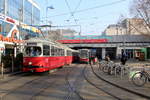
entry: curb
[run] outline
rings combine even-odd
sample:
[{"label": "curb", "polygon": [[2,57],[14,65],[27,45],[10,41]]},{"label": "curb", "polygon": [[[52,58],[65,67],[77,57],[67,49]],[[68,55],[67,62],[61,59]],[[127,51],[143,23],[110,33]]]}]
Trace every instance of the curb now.
[{"label": "curb", "polygon": [[150,96],[139,92],[135,90],[127,88],[128,87],[124,87],[120,85],[118,85],[118,84],[113,82],[108,79],[105,79],[105,78],[101,76],[101,79],[104,81],[109,83],[110,84],[122,89],[129,92],[133,93],[142,97],[150,99]]},{"label": "curb", "polygon": [[8,77],[22,73],[22,71],[19,71],[15,72],[11,72],[3,75]]}]

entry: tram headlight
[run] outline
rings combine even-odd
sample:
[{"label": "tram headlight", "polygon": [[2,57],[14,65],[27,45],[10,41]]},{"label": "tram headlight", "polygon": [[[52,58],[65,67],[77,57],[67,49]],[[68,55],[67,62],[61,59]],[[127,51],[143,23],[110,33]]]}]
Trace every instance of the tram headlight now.
[{"label": "tram headlight", "polygon": [[32,65],[32,62],[27,63],[30,65]]}]

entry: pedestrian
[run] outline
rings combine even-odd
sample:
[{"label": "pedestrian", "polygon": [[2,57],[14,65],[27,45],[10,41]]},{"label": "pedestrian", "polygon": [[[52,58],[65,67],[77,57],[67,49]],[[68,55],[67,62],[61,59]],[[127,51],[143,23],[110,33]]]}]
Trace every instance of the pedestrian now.
[{"label": "pedestrian", "polygon": [[105,57],[105,61],[109,62],[110,60],[110,59],[109,55],[106,55]]},{"label": "pedestrian", "polygon": [[127,59],[127,55],[124,53],[123,52],[121,59],[121,64],[124,65],[126,64]]}]

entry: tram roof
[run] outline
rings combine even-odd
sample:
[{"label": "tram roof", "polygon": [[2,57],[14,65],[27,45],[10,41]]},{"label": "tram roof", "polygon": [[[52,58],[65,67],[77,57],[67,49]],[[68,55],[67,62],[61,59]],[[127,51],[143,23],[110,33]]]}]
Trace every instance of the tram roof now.
[{"label": "tram roof", "polygon": [[43,43],[47,43],[52,44],[59,48],[62,48],[70,50],[72,49],[70,48],[64,44],[58,42],[52,41],[42,38],[32,38],[30,39],[25,41],[25,43],[32,42]]},{"label": "tram roof", "polygon": [[31,39],[24,41],[27,42],[34,42],[41,43],[39,42],[43,43],[46,43],[55,44],[55,43],[49,40],[47,40],[43,38],[31,38]]}]

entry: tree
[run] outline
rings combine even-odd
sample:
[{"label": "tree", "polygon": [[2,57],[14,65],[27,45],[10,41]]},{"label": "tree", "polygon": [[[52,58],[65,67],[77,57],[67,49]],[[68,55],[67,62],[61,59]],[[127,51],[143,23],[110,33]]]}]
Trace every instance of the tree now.
[{"label": "tree", "polygon": [[[69,29],[57,29],[55,30],[50,30],[48,31],[48,35],[49,36],[45,37],[53,41],[62,40],[64,39],[64,36],[75,36],[73,35],[77,32],[75,30]],[[46,33],[46,31],[42,32],[45,33]]]},{"label": "tree", "polygon": [[[144,22],[140,21],[142,22],[137,24],[144,26],[148,33],[150,32],[150,0],[133,0],[133,2],[130,8],[130,11],[133,16],[134,14],[134,17],[139,18],[141,18],[143,21]],[[137,26],[132,26],[135,27]]]},{"label": "tree", "polygon": [[117,26],[118,25],[122,26],[122,23],[126,18],[127,17],[122,14],[121,13],[117,22]]}]

